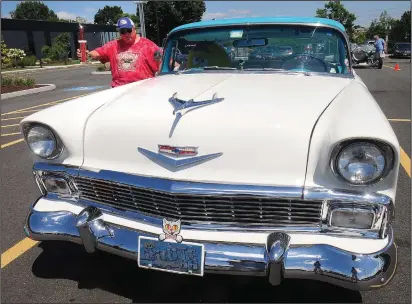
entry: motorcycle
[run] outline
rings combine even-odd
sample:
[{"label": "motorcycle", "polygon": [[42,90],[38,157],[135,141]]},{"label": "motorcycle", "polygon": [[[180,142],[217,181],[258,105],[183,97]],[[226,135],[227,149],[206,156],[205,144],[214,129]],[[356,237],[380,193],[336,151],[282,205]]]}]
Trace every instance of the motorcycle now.
[{"label": "motorcycle", "polygon": [[352,63],[355,67],[357,65],[361,66],[378,67],[379,65],[379,61],[375,56],[375,47],[367,45],[363,46],[353,45],[351,49],[352,57]]}]

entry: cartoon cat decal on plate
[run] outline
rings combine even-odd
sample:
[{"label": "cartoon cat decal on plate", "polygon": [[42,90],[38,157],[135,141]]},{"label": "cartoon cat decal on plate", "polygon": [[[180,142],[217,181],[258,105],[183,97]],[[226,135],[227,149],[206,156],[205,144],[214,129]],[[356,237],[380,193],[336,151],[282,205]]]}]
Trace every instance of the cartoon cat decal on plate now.
[{"label": "cartoon cat decal on plate", "polygon": [[159,241],[163,241],[167,239],[172,239],[179,243],[181,243],[183,239],[184,238],[180,235],[179,235],[181,227],[181,222],[180,220],[174,221],[170,221],[164,218],[162,227],[164,233],[163,233],[159,235]]}]

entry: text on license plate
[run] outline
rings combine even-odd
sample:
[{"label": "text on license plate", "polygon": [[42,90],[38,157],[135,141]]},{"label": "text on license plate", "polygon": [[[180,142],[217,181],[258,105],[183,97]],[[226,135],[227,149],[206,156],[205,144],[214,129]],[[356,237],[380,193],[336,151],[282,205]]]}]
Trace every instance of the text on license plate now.
[{"label": "text on license plate", "polygon": [[139,267],[152,269],[183,274],[187,274],[203,276],[204,268],[204,245],[187,242],[177,243],[173,241],[161,241],[156,238],[139,236],[138,243],[138,248],[139,252],[138,257],[138,263]]}]

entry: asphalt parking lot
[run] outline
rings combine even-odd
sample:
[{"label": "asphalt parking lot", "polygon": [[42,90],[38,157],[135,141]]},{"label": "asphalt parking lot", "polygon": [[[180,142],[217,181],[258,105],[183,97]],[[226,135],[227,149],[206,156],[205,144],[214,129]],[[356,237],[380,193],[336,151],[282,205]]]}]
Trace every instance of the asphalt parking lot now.
[{"label": "asphalt parking lot", "polygon": [[[318,282],[299,280],[285,281],[280,287],[273,287],[263,278],[208,275],[203,278],[172,275],[138,269],[137,263],[101,252],[91,255],[87,254],[82,246],[61,242],[39,243],[28,241],[23,232],[23,225],[29,206],[40,194],[31,176],[32,158],[16,126],[22,118],[36,111],[68,100],[76,96],[90,93],[107,88],[110,82],[110,75],[91,76],[90,72],[96,68],[87,67],[75,69],[33,73],[39,83],[55,83],[57,88],[53,91],[4,100],[1,104],[1,240],[2,302],[40,302],[44,303],[109,302],[291,302],[411,303],[411,263],[411,176],[410,167],[411,145],[411,65],[409,60],[386,59],[383,70],[364,68],[356,69],[392,125],[404,152],[399,177],[396,206],[396,220],[394,226],[399,257],[397,273],[390,285],[372,292],[356,292]],[[397,62],[401,70],[396,72],[393,68]]]}]

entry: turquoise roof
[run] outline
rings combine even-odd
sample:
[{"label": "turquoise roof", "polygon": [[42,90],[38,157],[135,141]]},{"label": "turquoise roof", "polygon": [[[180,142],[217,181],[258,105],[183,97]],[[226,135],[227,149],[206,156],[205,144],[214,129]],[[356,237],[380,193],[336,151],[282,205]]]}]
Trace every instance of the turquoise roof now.
[{"label": "turquoise roof", "polygon": [[186,29],[199,28],[209,26],[240,25],[250,23],[257,23],[261,24],[270,23],[280,23],[278,24],[286,23],[296,23],[309,24],[318,23],[321,25],[326,25],[334,27],[342,31],[346,31],[344,27],[341,23],[331,19],[311,17],[256,17],[252,18],[237,18],[217,20],[210,20],[191,23],[185,24],[180,26],[173,29],[170,33],[180,30]]}]

